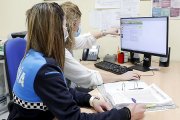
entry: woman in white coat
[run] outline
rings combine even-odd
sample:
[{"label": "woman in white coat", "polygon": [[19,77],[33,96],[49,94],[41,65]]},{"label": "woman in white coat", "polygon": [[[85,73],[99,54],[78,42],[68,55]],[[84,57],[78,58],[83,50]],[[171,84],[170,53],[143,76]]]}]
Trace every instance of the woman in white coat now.
[{"label": "woman in white coat", "polygon": [[[80,28],[81,16],[81,12],[78,7],[78,6],[70,2],[64,2],[61,6],[65,13],[67,24],[66,23],[69,36],[67,37],[66,42],[65,58],[65,62],[64,73],[66,78],[67,78],[77,85],[86,88],[93,87],[99,85],[101,85],[103,82],[102,78],[99,72],[94,70],[89,69],[77,61],[73,56],[73,49],[77,49],[90,48],[93,46],[91,45],[95,45],[98,38],[100,38],[109,34],[112,35],[119,35],[118,33],[118,29],[116,28],[111,28],[104,31],[93,33],[89,33],[82,35],[80,35]],[[135,73],[131,71],[130,71],[112,79],[112,82],[116,81],[125,80],[138,79],[138,74]]]}]

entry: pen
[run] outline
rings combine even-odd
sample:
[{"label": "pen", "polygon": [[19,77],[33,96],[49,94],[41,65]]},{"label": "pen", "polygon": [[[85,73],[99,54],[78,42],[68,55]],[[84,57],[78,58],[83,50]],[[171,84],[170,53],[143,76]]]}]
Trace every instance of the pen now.
[{"label": "pen", "polygon": [[135,103],[136,103],[136,99],[132,98],[130,99]]}]

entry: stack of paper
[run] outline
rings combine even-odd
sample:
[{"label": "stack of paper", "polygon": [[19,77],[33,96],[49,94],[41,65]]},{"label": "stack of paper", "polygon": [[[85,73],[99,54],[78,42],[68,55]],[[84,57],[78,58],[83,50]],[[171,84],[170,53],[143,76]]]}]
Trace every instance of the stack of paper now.
[{"label": "stack of paper", "polygon": [[105,98],[107,100],[116,108],[121,108],[127,106],[132,103],[141,103],[145,104],[147,109],[150,110],[162,110],[171,108],[175,108],[175,106],[171,98],[166,94],[159,88],[154,84],[151,84],[149,87],[146,83],[142,82],[132,81],[130,82],[124,82],[110,83],[106,84],[102,87],[103,86],[99,87],[99,89],[100,91]]}]

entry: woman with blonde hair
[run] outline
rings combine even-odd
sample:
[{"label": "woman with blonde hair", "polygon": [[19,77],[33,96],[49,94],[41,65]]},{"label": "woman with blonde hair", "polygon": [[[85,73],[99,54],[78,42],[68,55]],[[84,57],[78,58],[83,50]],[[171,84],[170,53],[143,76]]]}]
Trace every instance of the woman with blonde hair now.
[{"label": "woman with blonde hair", "polygon": [[[137,105],[133,104],[119,110],[110,108],[107,103],[102,101],[97,98],[85,93],[78,92],[70,88],[68,88],[63,74],[65,52],[65,46],[64,42],[67,35],[65,24],[64,13],[60,6],[55,3],[40,3],[35,5],[27,11],[27,21],[28,25],[27,46],[26,54],[19,66],[16,81],[13,88],[13,104],[11,104],[9,114],[8,120],[53,120],[55,117],[59,120],[131,120],[137,120],[143,118],[144,112],[144,105]],[[80,112],[80,108],[78,106],[90,107],[91,105],[96,111],[104,113],[97,113],[89,114]],[[105,110],[109,110],[111,111],[103,112]]]},{"label": "woman with blonde hair", "polygon": [[[89,33],[81,35],[80,34],[81,29],[80,31],[81,16],[82,14],[77,5],[76,5],[71,2],[65,2],[61,4],[61,6],[65,13],[67,23],[66,24],[69,35],[65,44],[66,44],[65,57],[65,66],[64,71],[65,77],[72,81],[74,83],[82,87],[86,88],[94,86],[101,85],[103,82],[102,78],[99,72],[91,69],[89,69],[84,66],[77,61],[73,56],[73,49],[91,48],[92,46],[96,44],[97,39],[105,36],[109,34],[112,35],[119,35],[118,30],[117,28],[110,28],[106,30],[98,32],[93,33]],[[131,71],[128,71],[128,72],[118,76],[114,77],[111,81],[112,82],[123,80],[126,80],[139,79],[137,74]]]}]

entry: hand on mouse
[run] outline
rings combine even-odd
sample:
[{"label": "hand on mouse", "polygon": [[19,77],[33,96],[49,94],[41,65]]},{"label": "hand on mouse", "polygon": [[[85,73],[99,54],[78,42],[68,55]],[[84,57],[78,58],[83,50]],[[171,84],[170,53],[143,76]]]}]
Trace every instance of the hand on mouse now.
[{"label": "hand on mouse", "polygon": [[121,75],[121,80],[140,80],[140,75],[136,73],[133,71],[129,71]]}]

